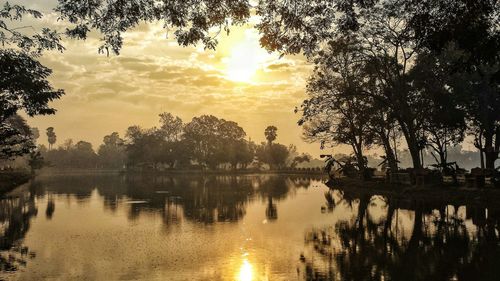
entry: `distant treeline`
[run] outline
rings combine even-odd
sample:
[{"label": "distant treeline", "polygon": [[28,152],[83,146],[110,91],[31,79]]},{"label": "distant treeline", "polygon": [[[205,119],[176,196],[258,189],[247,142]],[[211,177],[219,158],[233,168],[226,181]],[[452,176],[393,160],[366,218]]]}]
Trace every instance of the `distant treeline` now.
[{"label": "distant treeline", "polygon": [[[15,137],[22,141],[10,146],[0,145],[0,156],[8,152],[16,157],[0,157],[0,168],[31,166],[36,169],[45,166],[58,168],[137,169],[255,169],[316,168],[323,166],[324,161],[303,153],[298,153],[294,145],[287,146],[274,142],[277,136],[277,128],[269,125],[264,132],[267,142],[259,144],[245,139],[246,133],[237,123],[212,116],[205,115],[193,118],[191,122],[184,124],[181,119],[164,112],[160,117],[160,126],[147,129],[136,126],[129,127],[123,138],[116,131],[103,138],[103,143],[95,149],[90,142],[66,140],[57,146],[56,130],[52,127],[47,128],[45,133],[49,146],[39,145],[33,150],[40,135],[38,128],[30,128],[22,117],[16,115],[8,120],[13,127],[24,133]],[[480,165],[481,161],[479,152],[464,150],[460,144],[447,149],[448,161],[458,162],[461,167],[469,170]],[[394,151],[400,168],[412,167],[411,153],[405,149]],[[382,169],[386,157],[375,154],[366,154],[366,166]],[[427,148],[422,154],[423,166],[435,165],[436,160]],[[338,153],[333,156],[337,159],[349,159],[349,155]]]},{"label": "distant treeline", "polygon": [[298,153],[296,147],[292,145],[288,146],[275,142],[278,129],[274,126],[268,126],[264,132],[267,142],[259,144],[245,139],[247,133],[235,122],[221,119],[211,115],[204,115],[194,118],[188,123],[184,123],[180,118],[168,113],[161,113],[158,127],[148,128],[143,128],[139,126],[129,126],[123,138],[116,131],[103,138],[103,142],[95,151],[90,142],[67,140],[57,148],[53,148],[57,139],[55,130],[51,127],[46,130],[49,147],[41,145],[37,147],[46,165],[61,168],[98,168],[148,170],[183,169],[224,169],[228,170],[245,169],[283,169],[287,167],[297,167],[300,163],[307,162],[312,158],[308,155]]}]

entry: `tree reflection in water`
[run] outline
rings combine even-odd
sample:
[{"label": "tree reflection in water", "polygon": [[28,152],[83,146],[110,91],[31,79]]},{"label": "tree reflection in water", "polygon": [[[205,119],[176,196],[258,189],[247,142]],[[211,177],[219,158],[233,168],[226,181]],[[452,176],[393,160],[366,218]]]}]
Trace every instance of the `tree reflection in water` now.
[{"label": "tree reflection in water", "polygon": [[35,204],[34,196],[31,193],[23,196],[12,198],[6,198],[0,199],[0,272],[9,272],[18,270],[20,266],[25,266],[28,258],[33,258],[36,253],[30,252],[28,248],[22,245],[22,241],[29,229],[31,218],[37,215],[38,210]]},{"label": "tree reflection in water", "polygon": [[302,188],[306,189],[310,187],[311,183],[311,178],[305,177],[288,177],[266,176],[262,176],[257,179],[257,192],[262,199],[267,201],[265,213],[267,221],[270,222],[274,221],[278,219],[278,211],[276,202],[284,199],[289,196],[290,192],[294,192],[298,189]]},{"label": "tree reflection in water", "polygon": [[144,200],[147,204],[132,204],[129,212],[133,212],[129,218],[133,219],[140,213],[149,211],[160,210],[164,216],[164,223],[169,224],[178,222],[183,218],[190,220],[208,224],[218,222],[226,222],[237,221],[245,215],[245,208],[250,195],[254,192],[253,191],[250,179],[222,176],[218,177],[157,177],[145,182],[143,177],[137,178],[131,177],[127,178],[125,194],[113,194],[113,198],[119,197],[124,198],[131,198],[134,200]]},{"label": "tree reflection in water", "polygon": [[[167,222],[178,222],[182,218],[207,224],[218,222],[236,222],[244,217],[248,203],[257,196],[268,203],[266,210],[266,216],[268,220],[277,219],[277,207],[274,202],[286,198],[290,192],[302,188],[310,187],[311,178],[295,177],[264,176],[260,177],[238,176],[233,176],[157,177],[147,181],[142,177],[128,177],[126,181],[127,185],[126,193],[118,196],[132,198],[136,200],[148,200],[148,204],[135,204],[132,209],[138,212],[154,209],[161,209],[165,216],[172,216],[163,219]],[[182,214],[178,214],[178,210],[182,210]],[[111,199],[117,197],[116,193]]]},{"label": "tree reflection in water", "polygon": [[[499,224],[500,212],[497,207],[486,204],[446,199],[422,200],[403,195],[396,196],[357,192],[337,189],[325,193],[323,211],[332,212],[328,215],[339,220],[332,226],[308,231],[306,235],[306,247],[312,249],[296,260],[300,265],[298,272],[300,279],[313,280],[494,280],[500,275]],[[271,222],[277,222],[270,229],[283,222],[287,214],[285,205],[280,205],[281,200],[294,197],[298,190],[310,188],[314,179],[297,177],[255,176],[173,176],[147,177],[126,176],[60,177],[55,176],[35,180],[19,197],[0,200],[1,246],[0,264],[2,272],[16,270],[35,254],[21,244],[30,226],[30,218],[36,216],[38,207],[45,208],[45,221],[58,222],[61,201],[85,207],[90,201],[104,205],[104,211],[124,215],[131,221],[149,217],[161,217],[162,229],[167,232],[182,230],[181,223],[189,220],[189,224],[213,229],[212,224],[237,222],[245,218],[249,204],[259,200],[263,204],[257,210]],[[297,243],[302,244],[300,237]]]},{"label": "tree reflection in water", "polygon": [[313,178],[293,176],[289,177],[274,176],[270,175],[257,177],[253,176],[216,175],[208,176],[195,175],[183,176],[157,176],[151,177],[138,175],[114,176],[96,176],[90,177],[65,175],[60,177],[54,176],[45,178],[39,181],[34,181],[30,187],[30,192],[39,198],[47,195],[48,200],[46,211],[47,218],[51,219],[55,206],[51,196],[64,196],[76,199],[77,203],[82,204],[89,200],[94,189],[104,200],[104,206],[107,211],[115,212],[120,205],[127,203],[129,220],[136,220],[140,215],[154,212],[161,213],[166,226],[178,223],[185,219],[206,224],[210,224],[218,222],[234,222],[243,218],[246,213],[246,207],[250,201],[259,198],[267,202],[266,214],[267,220],[276,220],[278,212],[276,202],[284,199],[291,193],[300,188],[308,188]]},{"label": "tree reflection in water", "polygon": [[[448,206],[443,201],[440,206],[433,201],[432,205],[425,201],[411,201],[379,196],[362,195],[355,199],[338,190],[326,195],[328,205],[335,204],[357,209],[351,219],[337,222],[333,227],[314,229],[306,234],[306,244],[311,246],[314,254],[310,257],[303,257],[304,267],[301,272],[305,280],[497,280],[500,275],[500,254],[499,223],[500,213],[498,209],[488,209],[466,205],[460,209],[466,211],[466,217],[460,216],[457,207]],[[399,218],[405,214],[408,220]]]},{"label": "tree reflection in water", "polygon": [[21,244],[29,229],[31,219],[37,215],[37,202],[44,205],[46,219],[50,220],[57,215],[56,202],[61,200],[83,206],[89,202],[94,195],[98,196],[104,205],[104,210],[115,213],[119,208],[125,210],[128,219],[132,221],[143,215],[160,214],[165,229],[169,229],[185,220],[202,224],[209,224],[240,221],[245,215],[247,206],[253,200],[267,200],[269,204],[266,209],[267,220],[277,220],[277,202],[285,198],[299,188],[308,188],[311,182],[311,178],[268,176],[259,177],[251,176],[202,176],[198,175],[180,176],[111,176],[107,175],[79,176],[64,175],[37,178],[19,192],[20,196],[0,199],[0,220],[1,226],[0,249],[0,272],[14,271],[26,264],[27,258],[36,256]]}]

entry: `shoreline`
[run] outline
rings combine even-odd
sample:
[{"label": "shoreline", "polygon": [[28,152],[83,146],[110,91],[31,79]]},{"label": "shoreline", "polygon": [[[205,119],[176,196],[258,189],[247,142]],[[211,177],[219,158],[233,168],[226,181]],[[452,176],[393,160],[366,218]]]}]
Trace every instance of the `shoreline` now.
[{"label": "shoreline", "polygon": [[392,201],[396,200],[405,204],[413,204],[420,203],[428,205],[436,204],[445,201],[453,205],[489,206],[491,207],[500,208],[500,190],[492,187],[480,188],[472,188],[461,186],[437,185],[428,185],[419,187],[415,186],[409,186],[372,181],[364,182],[351,179],[343,179],[339,182],[335,183],[325,183],[332,190],[339,190],[349,197],[358,198],[365,196],[383,196]]},{"label": "shoreline", "polygon": [[388,183],[381,181],[364,181],[347,178],[342,178],[335,182],[328,181],[328,176],[323,173],[312,171],[291,171],[287,170],[269,171],[204,171],[194,170],[184,171],[180,170],[172,171],[145,172],[103,169],[43,169],[33,176],[26,171],[0,171],[0,196],[3,196],[9,192],[37,177],[64,176],[84,176],[88,175],[101,176],[153,176],[250,176],[268,175],[308,177],[324,180],[326,186],[331,190],[338,190],[348,197],[355,198],[360,198],[364,196],[383,196],[392,201],[396,200],[404,205],[422,203],[429,205],[438,204],[444,200],[454,205],[492,206],[500,209],[500,190],[492,187],[480,188],[472,188],[461,186],[438,185],[412,186]]},{"label": "shoreline", "polygon": [[328,176],[321,170],[261,170],[217,170],[175,170],[153,171],[138,171],[118,169],[64,169],[46,168],[41,170],[37,174],[37,176],[58,175],[85,175],[89,174],[98,175],[159,175],[157,176],[165,175],[256,175],[260,174],[267,175],[295,175]]},{"label": "shoreline", "polygon": [[0,196],[3,196],[9,192],[26,183],[33,178],[32,174],[26,171],[22,170],[18,170],[14,171],[0,171]]}]

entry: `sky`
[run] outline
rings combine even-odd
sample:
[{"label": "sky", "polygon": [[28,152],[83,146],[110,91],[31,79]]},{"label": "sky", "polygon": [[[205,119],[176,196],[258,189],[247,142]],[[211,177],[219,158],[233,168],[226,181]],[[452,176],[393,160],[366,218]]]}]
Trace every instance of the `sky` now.
[{"label": "sky", "polygon": [[[187,123],[195,116],[209,114],[237,122],[247,132],[247,138],[257,142],[264,141],[264,130],[269,124],[278,127],[278,143],[295,144],[299,151],[309,153],[317,157],[320,153],[319,144],[308,144],[301,139],[302,129],[296,124],[301,115],[294,113],[294,109],[306,98],[305,85],[312,67],[302,56],[286,56],[280,59],[278,54],[270,54],[259,46],[259,34],[253,27],[257,19],[253,17],[247,25],[232,28],[229,36],[224,34],[218,37],[219,42],[216,51],[204,50],[203,46],[182,47],[172,38],[167,38],[167,31],[159,24],[143,24],[124,34],[124,45],[119,56],[98,54],[99,41],[98,34],[94,34],[84,41],[64,39],[65,53],[46,52],[40,60],[45,65],[54,71],[50,79],[54,87],[65,89],[66,95],[51,104],[57,109],[56,115],[28,118],[29,125],[39,128],[41,135],[39,143],[46,144],[45,129],[50,126],[55,127],[59,146],[66,139],[90,141],[96,149],[104,136],[117,130],[122,137],[127,127],[137,125],[148,128],[158,125],[158,113],[169,112],[182,118]],[[57,20],[57,15],[50,10],[55,6],[54,1],[41,2],[17,1],[26,6],[38,9],[45,13],[42,23],[62,32],[66,23]]]}]

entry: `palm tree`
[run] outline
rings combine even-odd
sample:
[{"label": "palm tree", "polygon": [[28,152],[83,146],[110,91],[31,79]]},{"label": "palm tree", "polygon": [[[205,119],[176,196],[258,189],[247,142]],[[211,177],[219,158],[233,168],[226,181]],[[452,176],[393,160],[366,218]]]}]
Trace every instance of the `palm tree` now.
[{"label": "palm tree", "polygon": [[271,125],[266,128],[264,133],[267,140],[269,144],[270,146],[275,139],[276,139],[277,135],[277,128],[274,126]]},{"label": "palm tree", "polygon": [[49,148],[49,150],[51,150],[53,146],[56,142],[56,135],[53,127],[48,127],[46,131],[46,134],[48,138]]}]

